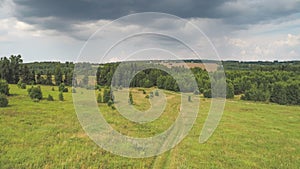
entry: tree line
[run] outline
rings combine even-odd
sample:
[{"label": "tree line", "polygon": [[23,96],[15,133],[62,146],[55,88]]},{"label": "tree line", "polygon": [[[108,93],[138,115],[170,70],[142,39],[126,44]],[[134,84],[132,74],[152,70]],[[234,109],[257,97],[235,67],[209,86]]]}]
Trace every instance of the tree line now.
[{"label": "tree line", "polygon": [[[220,86],[224,85],[223,81],[226,81],[226,89],[225,93],[219,92],[221,97],[226,95],[227,98],[232,98],[236,95],[240,95],[242,100],[246,100],[270,102],[281,104],[300,105],[300,66],[299,62],[267,63],[262,62],[244,63],[230,61],[226,62],[225,71],[226,78],[220,79],[220,72],[217,71],[212,73],[200,68],[187,69],[182,67],[174,67],[168,68],[169,72],[173,72],[173,76],[162,70],[167,68],[162,65],[155,65],[163,69],[148,69],[139,71],[135,74],[140,66],[138,62],[126,63],[128,64],[112,63],[102,64],[97,66],[87,63],[75,64],[71,62],[62,63],[56,62],[29,63],[24,63],[20,55],[13,55],[8,58],[3,56],[0,60],[0,79],[3,79],[9,83],[21,85],[24,84],[33,85],[37,84],[46,85],[56,85],[58,86],[62,84],[68,86],[72,85],[84,87],[89,87],[89,76],[96,73],[96,90],[101,86],[113,86],[120,87],[124,86],[135,87],[142,87],[146,88],[155,86],[159,88],[173,91],[192,92],[195,94],[202,94],[208,98],[212,97],[212,89],[218,90]],[[79,67],[79,72],[74,72],[74,66]],[[179,83],[185,87],[180,91]],[[190,80],[195,77],[196,85]],[[242,69],[248,66],[250,65],[251,69]],[[129,77],[134,77],[131,81]],[[236,66],[239,68],[234,68]]]}]

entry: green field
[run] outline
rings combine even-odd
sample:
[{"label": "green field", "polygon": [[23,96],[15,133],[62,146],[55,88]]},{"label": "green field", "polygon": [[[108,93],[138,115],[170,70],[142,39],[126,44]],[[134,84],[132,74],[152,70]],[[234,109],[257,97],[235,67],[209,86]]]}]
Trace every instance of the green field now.
[{"label": "green field", "polygon": [[[201,97],[198,117],[192,129],[187,137],[173,149],[155,157],[140,159],[134,159],[117,156],[98,147],[85,133],[79,123],[72,101],[72,92],[64,93],[65,102],[58,101],[58,90],[55,86],[55,92],[51,90],[52,86],[41,86],[44,98],[51,94],[56,101],[50,102],[45,99],[36,103],[29,98],[26,90],[20,89],[15,85],[10,85],[9,107],[0,108],[0,169],[11,168],[252,168],[282,168],[293,169],[300,168],[300,106],[284,106],[270,103],[248,102],[236,99],[227,100],[225,110],[221,122],[212,137],[205,144],[199,144],[199,136],[210,106],[210,99],[205,99]],[[165,111],[159,119],[147,124],[137,124],[128,121],[117,112],[104,104],[98,104],[108,122],[118,131],[127,135],[138,137],[149,137],[164,131],[174,122],[178,113],[180,97],[177,93],[165,91],[168,103]],[[150,105],[144,94],[137,89],[132,89],[134,102],[137,109],[144,110],[148,109]],[[76,89],[78,93],[87,89]],[[146,89],[148,93],[151,89]]]}]

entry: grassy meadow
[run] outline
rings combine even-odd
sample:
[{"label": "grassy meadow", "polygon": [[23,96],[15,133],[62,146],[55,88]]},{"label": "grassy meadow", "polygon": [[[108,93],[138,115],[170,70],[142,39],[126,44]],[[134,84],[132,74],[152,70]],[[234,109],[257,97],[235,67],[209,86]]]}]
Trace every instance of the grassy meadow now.
[{"label": "grassy meadow", "polygon": [[[227,100],[223,116],[219,125],[212,137],[205,144],[199,144],[199,136],[210,106],[210,99],[205,99],[201,97],[199,113],[194,125],[188,136],[173,149],[155,157],[140,159],[134,159],[117,156],[98,147],[85,133],[81,127],[74,109],[72,98],[71,87],[68,93],[64,93],[65,101],[58,101],[58,88],[52,91],[52,86],[41,86],[44,99],[37,103],[32,101],[27,94],[27,89],[20,89],[15,85],[10,85],[9,107],[0,108],[0,169],[13,168],[125,168],[215,168],[282,168],[293,169],[300,168],[300,106],[284,106],[270,103],[250,102],[233,99]],[[180,99],[180,94],[168,91],[164,91],[167,98],[167,105],[164,113],[155,121],[145,124],[138,124],[128,121],[116,111],[104,104],[99,104],[100,109],[104,116],[113,128],[126,135],[137,137],[146,137],[153,136],[167,129],[175,120],[178,114]],[[140,110],[147,110],[150,106],[149,102],[141,90],[134,88],[132,92],[135,107]],[[46,101],[48,94],[54,96],[54,101]],[[76,89],[79,94],[86,89]],[[146,89],[147,94],[154,89]]]}]

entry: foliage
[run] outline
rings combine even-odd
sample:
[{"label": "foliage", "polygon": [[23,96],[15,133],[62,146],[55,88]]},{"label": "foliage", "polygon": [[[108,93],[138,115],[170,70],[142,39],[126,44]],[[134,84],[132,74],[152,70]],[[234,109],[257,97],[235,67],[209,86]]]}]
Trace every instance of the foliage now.
[{"label": "foliage", "polygon": [[6,95],[2,93],[0,93],[0,107],[7,107],[8,105],[8,100]]},{"label": "foliage", "polygon": [[158,90],[155,90],[155,96],[159,96],[159,94]]},{"label": "foliage", "polygon": [[68,88],[66,88],[64,83],[61,83],[58,88],[58,91],[61,92],[68,92]]},{"label": "foliage", "polygon": [[97,103],[102,103],[103,102],[103,98],[100,92],[97,97]]},{"label": "foliage", "polygon": [[113,101],[111,100],[110,99],[107,103],[107,104],[109,107],[113,105]]},{"label": "foliage", "polygon": [[59,95],[59,101],[64,101],[64,97],[63,92],[60,92]]},{"label": "foliage", "polygon": [[34,87],[32,85],[32,87],[28,89],[28,93],[30,97],[30,98],[34,100],[35,99],[41,100],[43,96],[42,97],[42,92],[40,86]]},{"label": "foliage", "polygon": [[56,65],[54,73],[55,79],[55,83],[58,87],[62,82],[63,74],[62,75],[61,65],[59,64],[57,65]]},{"label": "foliage", "polygon": [[49,94],[47,100],[50,101],[54,101],[54,100],[53,96]]},{"label": "foliage", "polygon": [[212,98],[212,96],[211,89],[208,89],[204,91],[203,94],[205,98]]},{"label": "foliage", "polygon": [[2,94],[9,95],[9,88],[8,84],[6,80],[0,79],[0,93]]},{"label": "foliage", "polygon": [[134,103],[133,100],[132,92],[130,90],[129,95],[128,103],[131,105]]}]

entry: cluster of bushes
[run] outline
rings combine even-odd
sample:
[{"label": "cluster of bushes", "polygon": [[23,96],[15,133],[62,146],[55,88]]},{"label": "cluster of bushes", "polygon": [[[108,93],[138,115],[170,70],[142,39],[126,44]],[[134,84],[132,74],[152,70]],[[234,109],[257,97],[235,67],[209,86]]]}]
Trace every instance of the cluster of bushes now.
[{"label": "cluster of bushes", "polygon": [[288,82],[286,83],[282,82],[278,82],[273,85],[273,89],[270,96],[270,101],[276,103],[286,105],[284,104],[296,105],[300,105],[300,81],[296,82],[295,81],[293,82]]},{"label": "cluster of bushes", "polygon": [[[33,86],[27,90],[28,92],[29,97],[35,102],[38,102],[43,99],[42,91],[40,86],[36,86],[36,87]],[[64,99],[63,92],[61,91],[59,91],[59,93],[58,97],[59,101],[64,101]],[[54,99],[52,95],[48,94],[47,101],[54,101]],[[61,89],[64,91],[66,90]]]},{"label": "cluster of bushes", "polygon": [[111,89],[105,88],[103,92],[103,97],[100,91],[99,95],[98,93],[97,100],[97,102],[100,103],[107,103],[107,105],[111,107],[113,109],[115,109],[114,105],[113,107],[114,101],[114,97],[113,93]]}]

